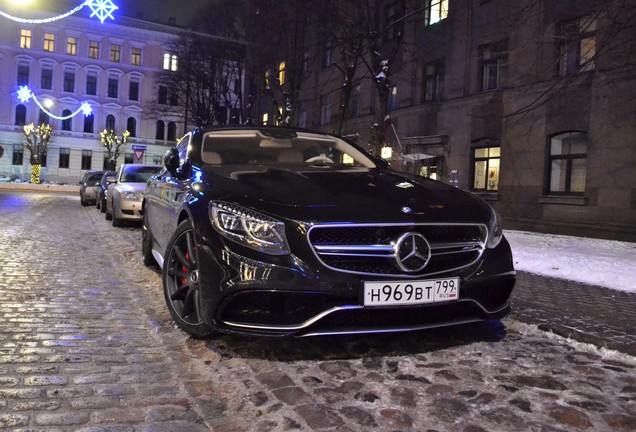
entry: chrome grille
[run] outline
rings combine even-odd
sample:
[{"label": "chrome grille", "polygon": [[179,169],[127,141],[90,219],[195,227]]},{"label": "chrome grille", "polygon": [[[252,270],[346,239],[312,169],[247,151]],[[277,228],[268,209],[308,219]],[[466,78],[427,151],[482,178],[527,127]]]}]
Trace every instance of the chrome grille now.
[{"label": "chrome grille", "polygon": [[[365,224],[358,225],[331,224],[312,226],[308,233],[308,239],[316,255],[324,265],[334,270],[357,274],[383,276],[415,277],[438,274],[467,267],[477,261],[485,248],[487,229],[485,225],[473,224]],[[431,254],[429,261],[424,269],[416,273],[405,273],[398,265],[396,257],[396,243],[401,236],[409,232],[422,234],[430,244]]]}]

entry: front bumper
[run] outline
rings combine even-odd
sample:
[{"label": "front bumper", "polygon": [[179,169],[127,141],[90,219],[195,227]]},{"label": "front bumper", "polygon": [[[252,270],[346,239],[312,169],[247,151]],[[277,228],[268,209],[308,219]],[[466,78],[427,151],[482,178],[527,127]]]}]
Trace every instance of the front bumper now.
[{"label": "front bumper", "polygon": [[118,203],[115,207],[115,216],[119,219],[130,221],[141,221],[143,218],[141,211],[142,211],[142,200],[137,201],[120,199]]},{"label": "front bumper", "polygon": [[497,248],[487,251],[479,262],[459,274],[445,275],[461,277],[459,300],[425,305],[389,307],[363,307],[362,294],[364,281],[375,279],[327,269],[316,260],[303,260],[296,256],[276,257],[271,263],[258,261],[232,244],[226,244],[221,240],[219,245],[208,242],[198,249],[202,279],[202,299],[206,321],[218,330],[229,333],[281,336],[304,336],[330,334],[371,333],[415,330],[502,318],[510,312],[509,298],[515,283],[515,278],[509,246],[505,240]]}]

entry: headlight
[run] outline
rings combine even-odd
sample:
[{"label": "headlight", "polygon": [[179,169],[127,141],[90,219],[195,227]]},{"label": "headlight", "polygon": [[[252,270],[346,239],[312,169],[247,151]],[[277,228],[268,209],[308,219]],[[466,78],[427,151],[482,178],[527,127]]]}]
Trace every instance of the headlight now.
[{"label": "headlight", "polygon": [[273,255],[284,255],[290,253],[286,239],[284,223],[262,214],[231,204],[219,202],[210,202],[209,207],[210,220],[216,231],[225,237],[257,251]]},{"label": "headlight", "polygon": [[498,245],[501,240],[503,236],[503,230],[502,225],[501,218],[497,211],[491,207],[491,215],[488,228],[488,237],[486,245],[489,248],[494,248]]},{"label": "headlight", "polygon": [[141,198],[139,194],[135,192],[123,192],[121,195],[123,199],[130,200],[140,200]]}]

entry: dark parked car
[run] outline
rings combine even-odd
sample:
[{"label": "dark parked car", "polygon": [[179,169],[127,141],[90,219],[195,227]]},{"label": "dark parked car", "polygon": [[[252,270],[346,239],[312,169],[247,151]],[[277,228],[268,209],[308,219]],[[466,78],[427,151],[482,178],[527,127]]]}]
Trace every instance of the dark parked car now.
[{"label": "dark parked car", "polygon": [[150,179],[144,195],[142,242],[142,257],[147,266],[156,261],[162,269],[163,288],[167,306],[179,326],[189,334],[203,338],[216,331],[265,335],[315,335],[415,330],[505,317],[510,311],[509,297],[516,279],[509,245],[503,235],[499,215],[486,203],[474,195],[440,182],[391,170],[386,163],[338,137],[311,131],[272,127],[200,129],[188,134],[165,157],[166,170]]},{"label": "dark parked car", "polygon": [[109,179],[115,180],[115,171],[106,171],[102,177],[97,194],[96,206],[103,214],[106,210],[106,194],[108,189],[109,183]]},{"label": "dark parked car", "polygon": [[97,171],[93,170],[91,171],[86,171],[81,181],[79,182],[80,186],[79,192],[80,196],[80,201],[82,206],[87,206],[96,202],[100,181],[105,171]]}]

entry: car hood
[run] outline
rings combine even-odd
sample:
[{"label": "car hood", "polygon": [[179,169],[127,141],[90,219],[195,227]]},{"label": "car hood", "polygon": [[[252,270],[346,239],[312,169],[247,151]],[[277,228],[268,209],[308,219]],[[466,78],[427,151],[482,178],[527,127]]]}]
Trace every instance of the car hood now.
[{"label": "car hood", "polygon": [[116,184],[115,188],[119,191],[122,192],[136,192],[143,193],[147,184],[148,183],[145,182],[141,183],[120,183]]},{"label": "car hood", "polygon": [[487,223],[490,217],[490,208],[480,199],[472,194],[436,181],[386,170],[336,166],[283,168],[279,167],[225,167],[205,167],[203,190],[210,189],[212,197],[216,197],[281,216],[300,220],[373,222],[384,221],[435,221],[478,222]]}]

